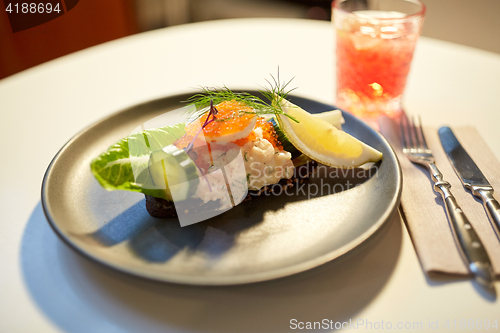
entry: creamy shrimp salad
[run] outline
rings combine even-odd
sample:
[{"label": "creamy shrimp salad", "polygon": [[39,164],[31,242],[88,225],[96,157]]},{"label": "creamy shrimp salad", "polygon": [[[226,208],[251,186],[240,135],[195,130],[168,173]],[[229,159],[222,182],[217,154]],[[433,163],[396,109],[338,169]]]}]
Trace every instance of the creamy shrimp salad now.
[{"label": "creamy shrimp salad", "polygon": [[[239,202],[247,195],[247,190],[258,190],[267,185],[271,185],[276,183],[283,179],[290,179],[294,173],[294,167],[291,154],[281,149],[274,147],[269,140],[264,138],[262,129],[258,127],[254,129],[255,138],[242,146],[233,145],[229,150],[217,149],[211,151],[211,158],[208,154],[200,157],[208,163],[214,164],[205,176],[200,176],[200,182],[194,197],[199,198],[205,202],[221,200],[222,207],[231,207],[231,195],[235,202]],[[231,194],[228,195],[228,186]]]}]

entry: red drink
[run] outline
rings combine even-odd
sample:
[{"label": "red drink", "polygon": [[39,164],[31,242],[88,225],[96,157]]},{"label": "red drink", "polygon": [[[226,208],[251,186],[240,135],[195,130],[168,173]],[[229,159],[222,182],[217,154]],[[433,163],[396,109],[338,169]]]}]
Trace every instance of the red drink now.
[{"label": "red drink", "polygon": [[337,106],[365,118],[373,118],[383,114],[390,116],[396,116],[401,110],[401,102],[415,46],[420,30],[423,17],[407,16],[402,13],[365,10],[349,13],[336,9],[334,18],[337,31],[337,44],[336,48],[337,62]]}]

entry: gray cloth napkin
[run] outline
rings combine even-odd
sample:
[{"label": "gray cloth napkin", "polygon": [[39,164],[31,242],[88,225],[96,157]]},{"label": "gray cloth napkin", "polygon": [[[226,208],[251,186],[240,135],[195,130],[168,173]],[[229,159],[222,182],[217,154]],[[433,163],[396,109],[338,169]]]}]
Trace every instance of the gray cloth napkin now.
[{"label": "gray cloth napkin", "polygon": [[[401,203],[402,212],[410,235],[423,269],[428,273],[439,273],[459,275],[469,275],[466,265],[461,259],[449,225],[443,201],[440,194],[434,191],[432,179],[425,168],[411,163],[401,150],[400,129],[397,122],[389,118],[384,117],[379,120],[380,131],[391,144],[399,159],[403,173],[403,189]],[[436,128],[424,127],[424,131],[428,145],[432,151],[437,165],[444,177],[452,186],[451,190],[457,201],[469,219],[483,243],[489,255],[496,274],[500,276],[500,240],[493,228],[483,207],[481,200],[474,198],[469,191],[464,188],[460,180],[454,171],[441,145]],[[479,167],[483,173],[496,190],[500,192],[500,164],[474,127],[455,127],[453,131],[462,145]],[[498,199],[498,192],[494,195]]]}]

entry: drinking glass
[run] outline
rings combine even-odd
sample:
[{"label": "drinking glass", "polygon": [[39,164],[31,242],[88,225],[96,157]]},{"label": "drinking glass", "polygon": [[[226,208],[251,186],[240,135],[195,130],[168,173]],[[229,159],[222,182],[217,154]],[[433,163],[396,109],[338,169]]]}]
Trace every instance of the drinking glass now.
[{"label": "drinking glass", "polygon": [[336,32],[337,80],[336,102],[337,106],[356,115],[366,119],[374,119],[381,115],[398,116],[402,109],[401,104],[406,83],[417,39],[420,34],[425,14],[425,5],[418,0],[336,0],[333,4],[333,20]]}]

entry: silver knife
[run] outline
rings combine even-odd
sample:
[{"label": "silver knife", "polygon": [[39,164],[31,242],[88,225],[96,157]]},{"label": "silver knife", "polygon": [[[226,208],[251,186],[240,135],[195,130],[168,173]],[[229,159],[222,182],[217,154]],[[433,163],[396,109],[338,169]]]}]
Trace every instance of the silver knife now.
[{"label": "silver knife", "polygon": [[497,235],[500,237],[500,205],[497,200],[493,197],[493,188],[484,175],[459,142],[452,131],[449,127],[441,127],[438,132],[443,147],[455,171],[461,180],[464,186],[471,191],[473,195],[482,199],[483,204],[494,227],[496,226]]}]

